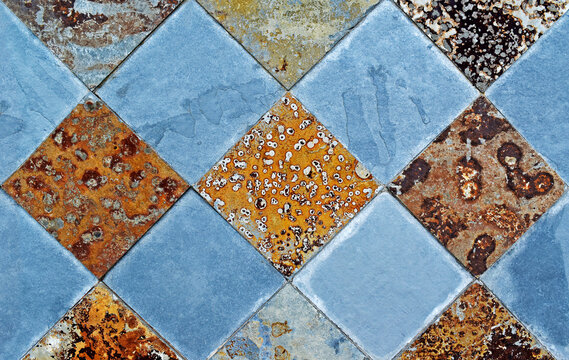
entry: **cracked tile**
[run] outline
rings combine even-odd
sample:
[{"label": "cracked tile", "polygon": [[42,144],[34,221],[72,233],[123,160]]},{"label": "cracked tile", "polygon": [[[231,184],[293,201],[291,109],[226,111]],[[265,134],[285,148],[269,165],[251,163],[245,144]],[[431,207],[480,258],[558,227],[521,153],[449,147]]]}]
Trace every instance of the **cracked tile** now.
[{"label": "cracked tile", "polygon": [[565,0],[526,1],[520,0],[501,0],[497,1],[479,0],[462,0],[458,1],[442,0],[395,0],[399,5],[415,22],[481,91],[485,91],[491,83],[503,73],[542,35],[564,14],[568,7],[569,1]]},{"label": "cracked tile", "polygon": [[480,97],[459,117],[388,186],[408,208],[439,240],[461,262],[475,275],[480,275],[514,244],[518,239],[563,193],[564,184],[560,178],[486,98]]},{"label": "cracked tile", "polygon": [[297,100],[287,93],[223,157],[196,185],[199,192],[217,211],[274,265],[284,276],[290,276],[297,270],[323,246],[372,199],[379,189],[379,185],[368,170]]},{"label": "cracked tile", "polygon": [[36,0],[32,1],[4,0],[4,2],[29,28],[56,55],[90,88],[94,88],[155,28],[178,6],[179,0],[138,0],[134,1],[90,0],[77,1],[73,0]]},{"label": "cracked tile", "polygon": [[69,250],[92,272],[99,277],[103,276],[124,254],[166,211],[183,193],[189,186],[156,153],[141,140],[100,101],[88,99],[74,109],[13,175],[4,182],[2,188],[64,246]]},{"label": "cracked tile", "polygon": [[401,360],[422,359],[488,359],[501,360],[522,359],[527,360],[534,359],[555,360],[535,339],[508,311],[495,296],[478,283],[474,283],[471,287],[454,302],[449,309],[416,340],[410,346],[400,357]]}]

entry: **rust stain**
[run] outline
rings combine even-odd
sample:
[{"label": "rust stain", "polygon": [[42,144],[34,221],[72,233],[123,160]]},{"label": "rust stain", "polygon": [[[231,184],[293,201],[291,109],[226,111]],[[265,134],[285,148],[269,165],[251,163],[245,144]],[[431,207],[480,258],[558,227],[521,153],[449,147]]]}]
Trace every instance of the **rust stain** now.
[{"label": "rust stain", "polygon": [[343,145],[294,98],[287,93],[197,184],[198,191],[220,213],[285,276],[289,276],[298,269],[363,207],[376,193],[379,186],[367,169],[351,155]]},{"label": "rust stain", "polygon": [[494,107],[486,98],[480,97],[461,115],[415,160],[393,180],[389,188],[432,233],[475,275],[480,275],[492,264],[562,195],[564,185],[561,179]]},{"label": "rust stain", "polygon": [[12,197],[64,246],[68,249],[91,271],[101,278],[147,230],[172,206],[188,187],[187,183],[177,174],[147,145],[140,139],[101,102],[89,100],[83,104],[79,104],[13,175],[1,186]]}]

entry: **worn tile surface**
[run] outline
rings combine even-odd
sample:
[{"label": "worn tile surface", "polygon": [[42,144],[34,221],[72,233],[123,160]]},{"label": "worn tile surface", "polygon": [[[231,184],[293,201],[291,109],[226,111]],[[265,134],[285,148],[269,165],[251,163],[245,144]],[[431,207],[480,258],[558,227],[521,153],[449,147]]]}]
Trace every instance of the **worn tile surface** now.
[{"label": "worn tile surface", "polygon": [[526,360],[535,359],[555,360],[552,356],[545,350],[490,292],[479,283],[475,283],[446,310],[438,320],[433,324],[401,355],[400,359],[484,359],[503,360],[522,359]]},{"label": "worn tile surface", "polygon": [[86,85],[92,88],[96,86],[173,10],[180,1],[176,0],[133,0],[123,1],[101,0],[96,1],[54,0],[36,0],[32,1],[4,0],[4,2],[54,54],[58,56]]},{"label": "worn tile surface", "polygon": [[520,0],[501,0],[497,1],[479,0],[461,0],[457,1],[445,0],[395,0],[401,7],[437,45],[464,73],[482,92],[513,63],[564,14],[569,5],[569,1],[565,0],[526,1]]},{"label": "worn tile surface", "polygon": [[167,345],[137,316],[103,284],[99,283],[48,332],[26,355],[22,360],[69,359],[119,359],[129,360],[150,359],[171,360],[178,359],[174,351]]},{"label": "worn tile surface", "polygon": [[204,198],[285,276],[290,276],[298,269],[324,245],[375,195],[379,186],[365,166],[351,155],[321,123],[303,107],[299,101],[287,93],[241,139],[197,184],[197,189]]},{"label": "worn tile surface", "polygon": [[475,275],[480,275],[502,255],[561,195],[564,185],[562,180],[507,121],[486,98],[480,97],[460,116],[390,184],[389,188],[430,231]]},{"label": "worn tile surface", "polygon": [[24,163],[3,185],[3,189],[11,196],[63,245],[73,253],[87,268],[100,277],[121,258],[124,254],[164,213],[187,188],[187,184],[162,160],[101,102],[95,99],[88,99],[76,107]]},{"label": "worn tile surface", "polygon": [[202,5],[270,72],[288,89],[330,50],[335,43],[369,11],[379,0],[297,1],[280,0],[274,1],[250,0],[198,0]]},{"label": "worn tile surface", "polygon": [[476,90],[440,51],[434,48],[432,44],[395,5],[387,0],[380,4],[300,82],[293,89],[294,94],[354,155],[358,157],[381,182],[387,182],[406,165],[476,97]]},{"label": "worn tile surface", "polygon": [[229,360],[237,358],[256,359],[361,359],[365,359],[365,355],[360,352],[335,326],[320,313],[295,289],[291,285],[287,285],[279,292],[233,336],[228,341],[211,359],[218,360]]},{"label": "worn tile surface", "polygon": [[374,359],[391,359],[399,351],[446,306],[466,287],[471,278],[419,223],[388,193],[381,193],[359,215],[339,233],[329,245],[295,276],[294,282],[313,302]]}]

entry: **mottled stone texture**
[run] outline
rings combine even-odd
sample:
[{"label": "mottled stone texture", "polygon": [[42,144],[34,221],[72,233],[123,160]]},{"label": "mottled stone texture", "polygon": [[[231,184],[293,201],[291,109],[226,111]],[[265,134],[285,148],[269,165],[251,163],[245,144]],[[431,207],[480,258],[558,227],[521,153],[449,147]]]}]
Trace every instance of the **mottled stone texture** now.
[{"label": "mottled stone texture", "polygon": [[481,97],[449,126],[446,130],[397,177],[389,187],[419,220],[475,275],[480,275],[504,253],[563,193],[563,181],[528,144],[487,99]]},{"label": "mottled stone texture", "polygon": [[130,0],[124,1],[102,0],[32,0],[4,0],[5,4],[89,87],[96,87],[146,36],[181,2],[177,0]]},{"label": "mottled stone texture", "polygon": [[420,359],[463,359],[480,360],[484,359],[501,360],[523,360],[540,359],[555,360],[508,311],[494,296],[479,283],[474,283],[469,289],[446,310],[438,320],[433,324],[399,357],[403,360]]},{"label": "mottled stone texture", "polygon": [[340,144],[328,130],[320,123],[291,94],[286,94],[261,119],[197,184],[198,191],[221,214],[285,276],[290,276],[299,268],[357,213],[375,194],[379,187],[370,172]]},{"label": "mottled stone texture", "polygon": [[182,179],[101,102],[89,99],[77,106],[14,174],[5,181],[2,187],[48,231],[98,277],[102,276],[164,213],[189,186]]},{"label": "mottled stone texture", "polygon": [[271,1],[255,0],[198,0],[201,5],[213,16],[269,71],[288,89],[319,61],[346,32],[355,25],[378,0],[296,1],[282,0]]},{"label": "mottled stone texture", "polygon": [[291,285],[287,285],[277,294],[254,316],[249,320],[239,332],[230,338],[226,344],[213,356],[211,360],[229,360],[239,358],[243,358],[252,360],[273,359],[283,360],[288,359],[311,359],[315,360],[326,359],[365,359],[364,355],[328,320],[320,313],[296,290]]},{"label": "mottled stone texture", "polygon": [[501,0],[395,0],[401,7],[418,25],[455,63],[478,88],[483,91],[529,48],[567,9],[568,0],[545,0],[541,1]]},{"label": "mottled stone texture", "polygon": [[173,360],[178,358],[174,350],[164,343],[153,331],[104,285],[100,283],[92,290],[53,327],[26,355],[22,360],[45,360],[49,359],[64,360],[108,360],[112,359],[133,360]]}]

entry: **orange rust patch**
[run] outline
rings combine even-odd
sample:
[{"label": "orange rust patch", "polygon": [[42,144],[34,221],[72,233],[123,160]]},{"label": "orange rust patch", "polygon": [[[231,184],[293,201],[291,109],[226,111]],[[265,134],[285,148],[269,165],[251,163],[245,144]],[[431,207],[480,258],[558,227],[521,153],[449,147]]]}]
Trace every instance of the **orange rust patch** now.
[{"label": "orange rust patch", "polygon": [[285,276],[290,276],[298,269],[363,207],[376,193],[379,186],[367,169],[353,157],[341,143],[296,100],[287,93],[201,180],[197,184],[198,191],[218,211]]},{"label": "orange rust patch", "polygon": [[1,186],[11,196],[62,244],[68,249],[91,271],[98,277],[102,277],[146,231],[172,206],[188,187],[185,181],[177,174],[147,145],[140,139],[103,104],[91,100],[77,106],[16,172]]}]

